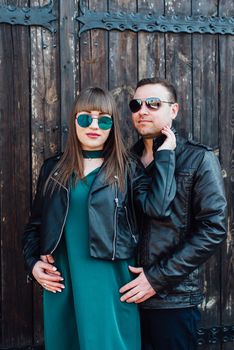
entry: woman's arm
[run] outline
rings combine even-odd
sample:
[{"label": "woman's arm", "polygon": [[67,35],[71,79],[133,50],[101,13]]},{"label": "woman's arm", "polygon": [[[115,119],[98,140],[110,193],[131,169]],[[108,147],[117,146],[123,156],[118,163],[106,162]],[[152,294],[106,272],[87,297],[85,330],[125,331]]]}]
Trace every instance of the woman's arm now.
[{"label": "woman's arm", "polygon": [[44,163],[40,171],[39,177],[38,179],[36,192],[32,207],[31,213],[28,222],[25,227],[22,239],[23,255],[25,262],[26,268],[30,276],[35,263],[40,260],[40,230],[42,218],[43,198],[43,189],[45,181],[45,169],[46,165]]},{"label": "woman's arm", "polygon": [[63,280],[57,268],[53,265],[54,261],[53,257],[50,255],[44,256],[40,256],[40,232],[42,220],[42,215],[44,195],[44,185],[48,175],[47,166],[47,162],[45,162],[41,168],[37,184],[37,188],[35,197],[33,203],[30,217],[24,231],[22,240],[23,252],[26,268],[30,277],[34,277],[37,282],[44,287],[44,288],[53,292],[60,291],[65,287],[58,282]]}]

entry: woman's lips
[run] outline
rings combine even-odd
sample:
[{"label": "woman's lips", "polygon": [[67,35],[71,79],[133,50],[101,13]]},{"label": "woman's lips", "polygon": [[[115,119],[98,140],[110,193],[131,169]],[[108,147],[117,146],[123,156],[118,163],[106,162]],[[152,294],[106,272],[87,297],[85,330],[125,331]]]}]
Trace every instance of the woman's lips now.
[{"label": "woman's lips", "polygon": [[99,134],[95,133],[87,133],[86,135],[91,138],[96,138],[100,136]]}]

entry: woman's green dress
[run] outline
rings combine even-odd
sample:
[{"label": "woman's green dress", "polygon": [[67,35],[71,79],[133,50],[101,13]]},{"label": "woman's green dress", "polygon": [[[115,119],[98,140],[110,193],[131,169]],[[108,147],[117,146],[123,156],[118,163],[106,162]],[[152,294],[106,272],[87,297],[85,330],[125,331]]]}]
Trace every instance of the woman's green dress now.
[{"label": "woman's green dress", "polygon": [[90,187],[99,169],[96,169],[86,176],[86,181],[79,181],[71,191],[69,209],[62,240],[53,255],[55,259],[55,265],[61,273],[64,278],[65,289],[60,293],[55,293],[44,291],[44,334],[46,350],[140,350],[140,329],[138,309],[136,304],[132,303],[121,302],[119,288],[131,280],[133,276],[128,269],[128,265],[134,261],[108,261],[92,258],[89,253],[88,214],[88,196]]}]

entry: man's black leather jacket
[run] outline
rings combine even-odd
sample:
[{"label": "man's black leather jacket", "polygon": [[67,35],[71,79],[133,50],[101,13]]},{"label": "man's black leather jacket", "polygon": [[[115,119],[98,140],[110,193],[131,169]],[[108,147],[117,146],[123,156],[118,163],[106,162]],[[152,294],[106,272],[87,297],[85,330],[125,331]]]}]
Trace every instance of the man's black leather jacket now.
[{"label": "man's black leather jacket", "polygon": [[[156,152],[155,161],[155,169],[152,184],[142,165],[135,160],[129,161],[129,169],[126,173],[126,185],[124,191],[118,190],[117,181],[110,185],[106,183],[102,166],[91,187],[88,200],[90,253],[91,257],[111,260],[120,259],[126,259],[133,256],[139,237],[139,231],[136,224],[135,207],[140,208],[146,215],[162,218],[170,214],[170,205],[175,195],[175,180],[174,176],[175,158],[175,152],[167,150]],[[45,183],[51,173],[51,181],[57,181],[58,173],[52,171],[61,157],[57,156],[49,159],[44,163],[40,172],[36,193],[30,218],[23,235],[23,253],[28,271],[31,274],[34,265],[40,259],[40,255],[52,254],[60,241],[64,228],[69,207],[69,196],[70,186],[57,188],[52,194],[44,191]]]},{"label": "man's black leather jacket", "polygon": [[[226,236],[226,202],[223,185],[223,181],[218,160],[210,148],[191,141],[184,140],[176,135],[177,139],[176,156],[176,167],[175,172],[177,191],[172,204],[172,211],[170,216],[165,218],[149,218],[145,215],[143,235],[140,245],[140,266],[143,266],[146,277],[156,292],[155,296],[140,305],[145,308],[172,308],[187,307],[198,304],[202,301],[201,271],[199,267],[211,256]],[[134,151],[140,156],[144,147],[142,139],[134,146]],[[149,175],[153,176],[154,170],[152,164],[146,168]]]}]

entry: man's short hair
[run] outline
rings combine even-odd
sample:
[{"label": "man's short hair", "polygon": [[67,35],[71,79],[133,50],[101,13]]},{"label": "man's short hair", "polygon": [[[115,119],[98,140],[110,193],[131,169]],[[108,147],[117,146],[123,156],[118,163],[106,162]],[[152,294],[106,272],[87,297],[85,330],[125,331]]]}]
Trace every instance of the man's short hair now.
[{"label": "man's short hair", "polygon": [[168,91],[170,95],[170,97],[173,101],[175,104],[177,101],[177,93],[175,88],[174,85],[165,79],[162,79],[158,77],[154,77],[150,78],[145,78],[140,80],[137,84],[136,89],[142,86],[151,84],[153,85],[158,84],[164,86]]}]

